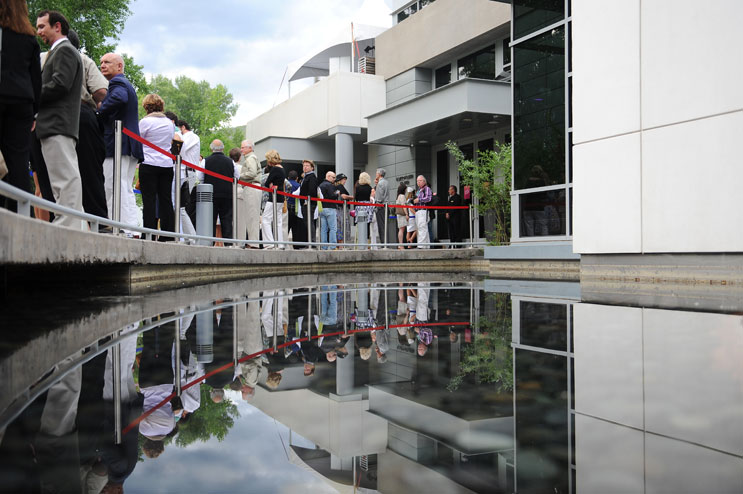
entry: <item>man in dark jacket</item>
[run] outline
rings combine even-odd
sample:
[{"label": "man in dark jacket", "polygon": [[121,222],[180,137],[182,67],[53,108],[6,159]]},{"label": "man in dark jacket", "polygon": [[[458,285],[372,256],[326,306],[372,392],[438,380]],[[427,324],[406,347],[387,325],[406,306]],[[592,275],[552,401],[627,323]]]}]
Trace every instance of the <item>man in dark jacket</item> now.
[{"label": "man in dark jacket", "polygon": [[[448,210],[446,213],[446,217],[448,228],[450,242],[462,242],[461,225],[461,210]],[[462,201],[461,197],[457,192],[456,186],[450,185],[448,192],[448,205],[457,207],[462,206]],[[461,247],[460,245],[456,245],[455,248]]]},{"label": "man in dark jacket", "polygon": [[[123,127],[139,136],[138,113],[138,101],[136,93],[133,87],[123,74],[124,68],[124,61],[120,55],[113,53],[108,53],[101,58],[101,73],[109,82],[108,92],[99,109],[99,115],[103,118],[104,134],[104,140],[106,148],[106,158],[103,165],[108,213],[110,218],[114,218],[113,203],[113,177],[115,124],[115,120],[122,120]],[[139,224],[139,216],[132,188],[133,179],[137,164],[143,160],[143,151],[141,143],[124,134],[122,140],[121,184],[117,184],[121,189],[121,207],[119,219],[126,224]],[[128,234],[133,235],[129,230]]]},{"label": "man in dark jacket", "polygon": [[[300,189],[299,194],[303,196],[317,197],[318,181],[315,171],[315,163],[311,160],[303,160],[303,177]],[[314,217],[315,209],[317,205],[317,201],[311,201],[311,223],[310,227],[311,231],[311,241],[316,243],[316,221]],[[306,222],[306,216],[307,212],[306,205],[306,200],[301,200],[301,205],[303,208],[303,214]]]},{"label": "man in dark jacket", "polygon": [[[212,184],[213,188],[213,216],[216,231],[216,226],[217,216],[219,216],[223,238],[232,238],[232,229],[233,216],[232,203],[232,183],[205,173],[203,182],[207,184]],[[221,140],[216,139],[210,144],[210,148],[213,154],[206,158],[205,164],[206,169],[232,179],[235,174],[235,168],[232,160],[224,154],[224,145]],[[232,244],[225,243],[225,247]]]},{"label": "man in dark jacket", "polygon": [[[82,188],[75,147],[78,137],[79,117],[83,72],[81,57],[68,40],[69,22],[60,12],[44,10],[37,17],[37,32],[44,42],[51,46],[42,74],[41,102],[37,116],[36,133],[41,142],[42,153],[45,160],[54,197],[58,204],[82,212]],[[65,215],[57,215],[54,222],[61,225],[79,229],[87,225],[79,219]]]}]

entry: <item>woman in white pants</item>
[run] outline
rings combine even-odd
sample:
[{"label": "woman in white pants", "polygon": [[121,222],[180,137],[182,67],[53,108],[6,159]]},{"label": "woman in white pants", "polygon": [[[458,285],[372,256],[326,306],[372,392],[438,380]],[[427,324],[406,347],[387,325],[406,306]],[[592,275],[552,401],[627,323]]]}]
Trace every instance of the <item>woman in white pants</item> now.
[{"label": "woman in white pants", "polygon": [[[270,150],[265,154],[270,170],[264,185],[269,188],[275,188],[283,192],[284,183],[287,177],[281,164],[281,159],[279,153],[274,150]],[[264,207],[261,219],[261,227],[264,241],[269,242],[274,242],[273,226],[274,212],[273,194],[271,192]],[[276,194],[277,222],[277,237],[276,241],[281,242],[284,240],[283,231],[283,203],[286,197]],[[264,248],[269,249],[273,249],[277,247],[275,244],[269,244]],[[277,248],[283,248],[281,245]]]}]

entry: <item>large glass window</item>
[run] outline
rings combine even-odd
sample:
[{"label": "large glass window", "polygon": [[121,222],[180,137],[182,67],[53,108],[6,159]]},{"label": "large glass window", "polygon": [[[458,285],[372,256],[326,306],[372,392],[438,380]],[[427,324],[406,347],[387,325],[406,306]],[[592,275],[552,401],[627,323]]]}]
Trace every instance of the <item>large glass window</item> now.
[{"label": "large glass window", "polygon": [[566,205],[565,188],[556,190],[519,195],[520,231],[521,237],[566,235]]},{"label": "large glass window", "polygon": [[416,13],[418,9],[417,2],[409,6],[404,9],[397,14],[397,23],[401,22],[410,16]]},{"label": "large glass window", "polygon": [[471,78],[487,79],[491,80],[495,79],[495,45],[491,45],[458,60],[458,79]]},{"label": "large glass window", "polygon": [[525,301],[520,301],[520,344],[563,351],[567,351],[567,305]]},{"label": "large glass window", "polygon": [[504,70],[509,70],[511,61],[510,42],[510,38],[503,39],[503,62]]},{"label": "large glass window", "polygon": [[514,99],[514,189],[518,190],[555,185],[565,183],[565,35],[565,27],[559,27],[532,39],[514,45],[513,77]]},{"label": "large glass window", "polygon": [[513,12],[513,28],[514,38],[517,39],[563,19],[565,15],[564,8],[564,0],[513,0],[512,4]]},{"label": "large glass window", "polygon": [[438,88],[450,83],[451,81],[451,64],[448,64],[435,70],[435,88]]}]

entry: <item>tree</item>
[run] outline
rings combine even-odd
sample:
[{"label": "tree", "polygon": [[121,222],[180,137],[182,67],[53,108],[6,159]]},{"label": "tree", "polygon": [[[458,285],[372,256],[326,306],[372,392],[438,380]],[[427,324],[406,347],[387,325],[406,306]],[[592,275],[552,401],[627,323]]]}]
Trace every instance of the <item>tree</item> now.
[{"label": "tree", "polygon": [[511,145],[495,142],[495,150],[478,151],[476,160],[467,160],[456,143],[449,141],[445,147],[458,163],[463,185],[471,187],[472,191],[479,201],[478,210],[480,215],[492,214],[494,217],[495,231],[485,232],[489,240],[497,245],[508,244],[510,237],[511,199],[510,194],[512,181],[511,176],[512,156]]},{"label": "tree", "polygon": [[226,153],[233,148],[239,148],[242,142],[245,138],[245,132],[246,126],[239,126],[235,127],[217,129],[213,133],[201,136],[201,153],[203,156],[207,156],[211,154],[209,147],[210,143],[215,139],[220,139],[224,144]]},{"label": "tree", "polygon": [[[72,29],[77,32],[83,52],[97,63],[104,54],[115,51],[117,41],[127,19],[131,12],[129,8],[129,0],[101,0],[94,2],[83,0],[28,0],[30,22],[35,27],[38,13],[43,10],[56,10],[62,13],[68,20]],[[146,82],[142,66],[135,64],[131,56],[122,54],[125,64],[124,74],[138,92],[146,92]],[[42,49],[50,48],[39,39]]]},{"label": "tree", "polygon": [[[185,76],[179,76],[173,81],[162,75],[156,75],[149,82],[149,91],[160,95],[165,102],[166,109],[174,112],[180,118],[188,122],[192,130],[202,138],[202,144],[207,136],[222,128],[227,121],[236,113],[238,105],[233,102],[233,96],[224,85],[220,84],[213,87],[205,80],[198,82]],[[140,94],[140,99],[145,95]]]},{"label": "tree", "polygon": [[103,54],[114,51],[115,45],[127,19],[131,12],[129,8],[129,0],[98,0],[94,2],[83,0],[28,0],[29,14],[32,25],[36,25],[37,14],[42,10],[46,9],[60,11],[68,20],[72,28],[77,32],[81,42],[81,47],[93,60],[98,61]]},{"label": "tree", "polygon": [[214,437],[220,442],[224,440],[227,434],[234,424],[234,419],[240,416],[237,406],[227,399],[219,403],[214,403],[210,396],[211,387],[202,383],[200,407],[185,421],[179,424],[178,434],[175,438],[175,442],[178,447],[185,447],[197,441],[206,442]]}]

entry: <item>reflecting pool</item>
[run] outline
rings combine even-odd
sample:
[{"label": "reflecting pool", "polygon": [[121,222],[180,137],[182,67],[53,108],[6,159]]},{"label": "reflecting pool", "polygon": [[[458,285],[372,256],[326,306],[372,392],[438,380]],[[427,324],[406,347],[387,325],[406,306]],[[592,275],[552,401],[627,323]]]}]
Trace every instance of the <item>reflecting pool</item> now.
[{"label": "reflecting pool", "polygon": [[8,383],[0,394],[2,491],[139,492],[559,492],[743,492],[743,316],[730,314],[581,303],[579,284],[485,280],[459,275],[388,276],[372,284],[360,274],[343,285],[314,275],[241,281],[134,297],[58,297],[44,312],[10,299],[3,307],[2,327],[22,328],[3,343],[0,367]]}]

